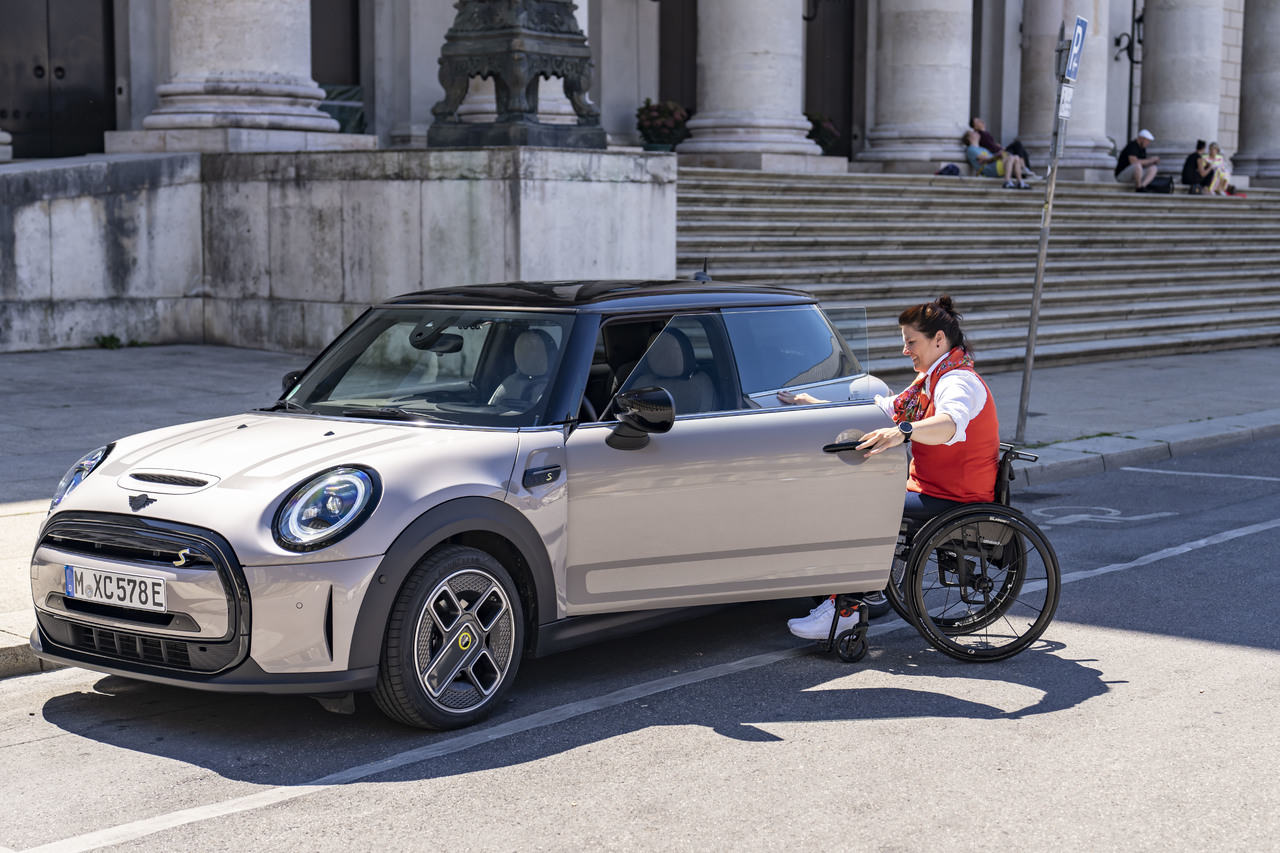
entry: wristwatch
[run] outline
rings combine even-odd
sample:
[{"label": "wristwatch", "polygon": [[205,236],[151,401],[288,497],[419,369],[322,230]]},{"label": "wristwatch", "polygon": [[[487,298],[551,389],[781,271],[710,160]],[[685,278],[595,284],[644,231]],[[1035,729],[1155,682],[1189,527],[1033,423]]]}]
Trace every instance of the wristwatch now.
[{"label": "wristwatch", "polygon": [[904,443],[911,442],[913,431],[913,426],[911,422],[904,421],[897,424],[899,430],[903,437]]}]

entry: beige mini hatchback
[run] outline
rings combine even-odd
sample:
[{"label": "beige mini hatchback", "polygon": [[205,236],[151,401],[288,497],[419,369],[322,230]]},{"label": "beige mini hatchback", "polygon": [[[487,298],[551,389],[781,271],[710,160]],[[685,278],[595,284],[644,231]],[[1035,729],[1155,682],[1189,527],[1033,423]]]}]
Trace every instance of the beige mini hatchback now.
[{"label": "beige mini hatchback", "polygon": [[[893,554],[905,485],[905,452],[863,455],[837,451],[890,421],[872,400],[885,386],[863,370],[865,341],[849,346],[808,293],[709,281],[576,281],[475,286],[410,294],[370,308],[302,371],[286,376],[283,396],[267,409],[124,437],[83,457],[60,482],[32,558],[31,583],[38,624],[31,645],[47,661],[208,691],[312,694],[333,710],[351,710],[354,692],[371,691],[384,712],[408,725],[446,729],[470,724],[492,710],[514,679],[521,660],[661,623],[687,607],[884,588]],[[777,394],[785,388],[834,403],[783,407]]]}]

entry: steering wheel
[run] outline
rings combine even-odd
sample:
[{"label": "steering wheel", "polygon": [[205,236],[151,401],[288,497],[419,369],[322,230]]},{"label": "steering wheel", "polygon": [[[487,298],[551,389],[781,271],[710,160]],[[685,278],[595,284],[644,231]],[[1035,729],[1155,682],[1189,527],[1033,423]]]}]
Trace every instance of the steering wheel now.
[{"label": "steering wheel", "polygon": [[584,395],[581,401],[579,414],[581,423],[582,419],[583,409],[588,416],[586,422],[595,422],[600,419],[591,401]]}]

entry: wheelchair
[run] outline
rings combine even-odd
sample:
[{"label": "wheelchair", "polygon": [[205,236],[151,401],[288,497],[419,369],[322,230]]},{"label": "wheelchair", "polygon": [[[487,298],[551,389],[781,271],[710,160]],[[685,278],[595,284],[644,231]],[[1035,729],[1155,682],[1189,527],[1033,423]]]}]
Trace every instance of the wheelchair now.
[{"label": "wheelchair", "polygon": [[[1010,506],[1010,482],[1014,477],[1012,463],[1017,460],[1035,461],[1039,458],[1002,443],[994,502],[958,505],[928,520],[902,519],[893,565],[884,593],[893,609],[935,648],[953,658],[965,661],[993,662],[1010,658],[1033,644],[1045,632],[1056,610],[1061,584],[1058,559],[1044,534],[1031,520]],[[830,633],[823,646],[847,662],[860,661],[868,651],[869,610],[866,593],[837,595]],[[858,613],[856,627],[837,634],[839,618]]]}]

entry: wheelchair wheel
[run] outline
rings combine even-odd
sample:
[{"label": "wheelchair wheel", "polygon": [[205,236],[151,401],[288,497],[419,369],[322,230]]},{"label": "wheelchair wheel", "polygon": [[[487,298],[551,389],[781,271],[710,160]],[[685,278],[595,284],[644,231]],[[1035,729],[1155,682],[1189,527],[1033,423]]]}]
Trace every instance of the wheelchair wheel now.
[{"label": "wheelchair wheel", "polygon": [[890,576],[883,594],[892,608],[908,625],[915,625],[915,619],[912,611],[906,584],[909,555],[909,539],[905,531],[899,535],[899,543],[895,550]]},{"label": "wheelchair wheel", "polygon": [[927,641],[949,656],[966,661],[998,661],[1013,656],[1038,640],[1053,618],[1061,588],[1057,557],[1039,529],[1016,511],[994,504],[958,507],[929,522],[915,538],[908,562],[906,587],[915,624]]}]

